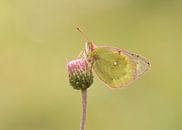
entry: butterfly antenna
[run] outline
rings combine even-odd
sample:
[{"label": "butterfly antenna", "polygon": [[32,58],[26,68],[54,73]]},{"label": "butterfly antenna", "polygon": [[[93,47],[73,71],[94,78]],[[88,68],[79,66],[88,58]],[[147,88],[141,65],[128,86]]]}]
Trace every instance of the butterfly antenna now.
[{"label": "butterfly antenna", "polygon": [[76,27],[77,31],[79,31],[86,41],[89,42],[90,41],[86,34],[78,27]]}]

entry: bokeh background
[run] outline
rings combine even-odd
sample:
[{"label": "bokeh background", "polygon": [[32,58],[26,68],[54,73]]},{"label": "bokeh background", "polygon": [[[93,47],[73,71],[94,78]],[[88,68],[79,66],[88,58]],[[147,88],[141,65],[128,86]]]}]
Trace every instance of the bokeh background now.
[{"label": "bokeh background", "polygon": [[126,49],[141,54],[150,59],[152,66],[151,70],[143,77],[136,81],[129,88],[118,90],[110,90],[95,77],[95,81],[88,93],[88,116],[86,124],[86,130],[182,130],[182,68],[181,52],[182,48],[182,0],[76,0],[0,0],[0,130],[78,130],[81,111],[81,100],[80,91],[73,90],[69,84],[67,76],[66,62],[65,57],[70,60],[76,58],[79,53],[84,47],[84,39],[74,28],[79,25],[87,34],[91,39],[100,45],[109,45]]}]

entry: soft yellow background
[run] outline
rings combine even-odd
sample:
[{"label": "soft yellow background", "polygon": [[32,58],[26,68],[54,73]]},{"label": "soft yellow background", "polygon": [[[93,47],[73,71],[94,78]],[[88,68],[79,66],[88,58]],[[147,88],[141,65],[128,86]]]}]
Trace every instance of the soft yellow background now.
[{"label": "soft yellow background", "polygon": [[0,0],[0,130],[78,130],[81,110],[81,99],[80,92],[72,89],[68,81],[65,56],[70,60],[75,58],[84,46],[84,41],[80,34],[75,30],[75,26],[80,26],[87,34],[90,38],[100,45],[109,45],[126,49],[143,55],[150,59],[152,66],[151,70],[142,78],[134,82],[131,86],[126,89],[116,90],[111,90],[104,85],[95,77],[95,82],[89,90],[88,105],[88,116],[86,124],[86,130],[182,130],[182,29],[182,0],[79,0]]}]

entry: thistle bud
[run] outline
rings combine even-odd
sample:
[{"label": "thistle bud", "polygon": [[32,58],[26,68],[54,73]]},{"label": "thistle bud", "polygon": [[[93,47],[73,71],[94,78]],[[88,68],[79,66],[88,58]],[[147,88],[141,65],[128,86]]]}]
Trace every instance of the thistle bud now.
[{"label": "thistle bud", "polygon": [[77,59],[72,61],[71,61],[67,64],[69,76],[69,81],[71,85],[74,89],[80,90],[85,89],[89,87],[90,87],[93,82],[93,77],[91,65],[86,59]]}]

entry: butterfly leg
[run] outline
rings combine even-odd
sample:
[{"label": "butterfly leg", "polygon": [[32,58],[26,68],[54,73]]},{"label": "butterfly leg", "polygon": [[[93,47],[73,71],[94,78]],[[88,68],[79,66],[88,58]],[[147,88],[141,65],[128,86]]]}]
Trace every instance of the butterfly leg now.
[{"label": "butterfly leg", "polygon": [[77,57],[78,58],[82,58],[87,59],[86,50],[82,50]]}]

